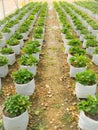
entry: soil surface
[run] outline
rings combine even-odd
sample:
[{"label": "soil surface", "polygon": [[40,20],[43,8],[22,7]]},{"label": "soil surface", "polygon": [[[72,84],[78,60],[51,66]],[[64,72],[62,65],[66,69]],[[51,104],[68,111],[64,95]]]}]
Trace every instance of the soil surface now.
[{"label": "soil surface", "polygon": [[[53,8],[50,3],[49,8],[47,14],[46,27],[45,40],[43,45],[42,52],[40,57],[40,61],[38,65],[36,79],[36,90],[34,94],[31,98],[33,108],[31,116],[31,121],[30,125],[32,129],[40,128],[37,130],[77,130],[77,116],[76,109],[77,99],[75,98],[74,91],[74,80],[72,80],[69,76],[69,67],[66,61],[67,56],[64,53],[63,43],[61,37],[61,35],[57,18],[55,10]],[[33,126],[32,124],[33,121]]]}]

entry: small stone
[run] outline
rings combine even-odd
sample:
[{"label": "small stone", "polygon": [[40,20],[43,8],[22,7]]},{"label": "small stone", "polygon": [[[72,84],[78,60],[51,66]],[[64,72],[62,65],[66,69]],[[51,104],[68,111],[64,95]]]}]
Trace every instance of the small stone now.
[{"label": "small stone", "polygon": [[47,96],[50,98],[53,96],[51,95]]},{"label": "small stone", "polygon": [[41,106],[45,105],[43,104],[45,103],[41,103]]},{"label": "small stone", "polygon": [[50,121],[50,124],[53,124],[53,121]]},{"label": "small stone", "polygon": [[51,94],[51,91],[48,91],[48,94]]},{"label": "small stone", "polygon": [[49,88],[49,85],[48,84],[44,85],[47,87],[45,88]]}]

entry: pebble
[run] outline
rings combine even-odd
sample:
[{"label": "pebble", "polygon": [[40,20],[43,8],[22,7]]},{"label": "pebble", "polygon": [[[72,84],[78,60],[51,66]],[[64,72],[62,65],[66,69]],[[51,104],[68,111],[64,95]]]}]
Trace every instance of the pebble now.
[{"label": "pebble", "polygon": [[49,85],[48,84],[44,85],[47,87],[45,88],[49,88]]}]

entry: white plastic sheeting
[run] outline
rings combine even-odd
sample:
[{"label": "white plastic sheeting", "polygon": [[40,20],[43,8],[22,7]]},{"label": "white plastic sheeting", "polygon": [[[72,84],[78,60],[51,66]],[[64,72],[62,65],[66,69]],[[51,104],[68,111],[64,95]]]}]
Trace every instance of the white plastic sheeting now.
[{"label": "white plastic sheeting", "polygon": [[26,4],[32,1],[33,0],[9,0],[11,1],[7,0],[0,0],[0,20],[4,18],[6,16],[7,16],[12,13],[18,8],[20,8],[24,6]]}]

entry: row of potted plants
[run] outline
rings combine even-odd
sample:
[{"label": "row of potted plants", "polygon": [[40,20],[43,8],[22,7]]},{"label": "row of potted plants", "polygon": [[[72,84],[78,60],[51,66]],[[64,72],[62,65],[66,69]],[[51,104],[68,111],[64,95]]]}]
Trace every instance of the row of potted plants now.
[{"label": "row of potted plants", "polygon": [[[83,34],[80,35],[80,40],[83,41],[83,46],[85,48],[86,47],[86,53],[91,56],[93,56],[93,58],[92,59],[98,60],[96,59],[96,56],[95,54],[96,52],[95,50],[98,44],[98,42],[96,41],[95,37],[90,34],[91,34],[87,32],[85,28],[81,30],[80,26],[81,27],[81,22],[76,22],[79,21],[78,18],[76,16],[71,18],[74,18],[73,21],[75,21],[75,19],[77,19],[75,24],[75,22],[73,22],[75,26],[75,29],[77,25],[79,24],[80,27],[78,28],[78,30],[76,30],[76,32],[78,31],[78,32],[81,31]],[[81,35],[82,35],[82,37],[84,37],[84,39],[83,40],[81,40]],[[68,11],[68,7],[66,9]],[[86,32],[87,34],[83,33]],[[94,61],[94,60],[91,60]],[[79,23],[77,24],[77,23]],[[82,30],[84,30],[82,31]],[[77,25],[76,24],[77,24]],[[85,35],[84,34],[85,34]],[[95,62],[94,63],[95,63]],[[97,65],[97,64],[96,64]]]},{"label": "row of potted plants", "polygon": [[74,4],[79,10],[80,8],[82,12],[83,11],[90,15],[92,17],[98,20],[98,10],[97,12],[98,7],[97,2],[93,1],[88,1],[90,2],[86,1],[84,2],[82,1],[77,1],[79,2],[74,2]]},{"label": "row of potted plants", "polygon": [[42,48],[43,39],[44,39],[45,30],[45,26],[47,11],[47,3],[44,3],[44,5],[40,12],[39,18],[36,24],[36,28],[34,30],[34,34],[32,38],[33,39],[38,40]]},{"label": "row of potted plants", "polygon": [[[38,52],[40,49],[40,45],[39,41],[35,40],[31,41],[26,42],[26,44],[22,49],[22,51],[23,55],[19,58],[18,62],[20,65],[20,69],[17,71],[12,73],[12,77],[14,81],[16,89],[17,94],[13,95],[14,96],[9,96],[5,101],[3,105],[3,117],[4,129],[6,130],[10,129],[11,130],[15,129],[14,130],[20,129],[18,130],[26,130],[29,122],[29,118],[28,109],[29,109],[31,104],[27,95],[32,95],[32,92],[33,94],[35,87],[34,76],[33,72],[34,74],[36,70],[35,68],[29,68],[32,66],[36,66],[36,65],[38,62],[37,58],[34,57],[33,54],[34,53]],[[43,14],[44,15],[45,11]],[[20,121],[21,119],[21,123]],[[28,46],[29,45],[31,46]]]},{"label": "row of potted plants", "polygon": [[[69,58],[69,61],[72,66],[73,68],[73,66],[77,68],[75,71],[75,75],[74,76],[76,80],[75,90],[76,92],[76,96],[79,98],[87,98],[87,99],[81,102],[81,100],[78,104],[78,109],[80,110],[79,123],[78,123],[80,128],[83,130],[85,129],[92,130],[93,128],[97,130],[98,124],[96,120],[98,120],[96,115],[97,113],[98,102],[98,98],[97,94],[96,96],[95,95],[96,91],[97,82],[97,78],[96,74],[92,70],[88,70],[87,68],[87,64],[89,61],[90,60],[86,57],[85,52],[85,50],[81,49],[79,45],[76,48],[74,43],[73,40],[68,43],[73,42],[73,43],[74,46],[70,47],[68,51],[68,53],[70,53],[75,56],[71,56],[71,58]],[[58,6],[59,5],[57,3],[56,6]],[[77,70],[80,68],[81,68],[81,70]],[[94,98],[91,96],[95,96]],[[59,9],[58,7],[56,8]],[[87,96],[90,95],[89,97]]]},{"label": "row of potted plants", "polygon": [[[20,47],[23,47],[24,44],[23,37],[19,31],[17,31],[17,32],[13,34],[11,38],[8,40],[7,41],[7,47],[2,48],[0,51],[1,58],[0,62],[2,65],[0,67],[0,72],[1,70],[0,77],[5,77],[8,73],[8,65],[13,65],[15,63],[16,59],[15,54],[19,54],[20,52]],[[36,6],[36,8],[33,12],[33,14],[29,16],[28,20],[27,18],[28,21],[33,22],[34,20],[34,18],[32,20],[31,16],[33,16],[33,18],[39,10],[40,8],[40,6]],[[24,23],[27,24],[27,22]]]},{"label": "row of potted plants", "polygon": [[68,4],[69,6],[70,7],[71,7],[73,12],[76,14],[77,14],[77,15],[80,19],[84,25],[88,30],[90,32],[95,36],[96,36],[97,41],[98,40],[97,35],[98,30],[98,26],[97,22],[93,19],[90,18],[92,17],[88,17],[90,16],[85,13],[81,11],[72,5]]},{"label": "row of potted plants", "polygon": [[[12,33],[13,35],[14,33],[19,27],[27,17],[28,17],[32,10],[31,9],[34,8],[35,5],[31,5],[33,6],[31,7],[29,11],[29,8],[27,8],[24,10],[23,11],[18,17],[15,18],[17,19],[11,20],[10,19],[7,23],[6,25],[5,23],[5,25],[2,30],[1,30],[3,35],[5,38],[5,40],[7,40],[11,37]],[[21,19],[22,17],[22,21],[19,21],[21,20],[17,18],[19,17],[22,16]]]},{"label": "row of potted plants", "polygon": [[36,5],[38,3],[36,2],[32,3],[34,2],[27,4],[23,7],[22,8],[18,8],[15,12],[6,17],[2,20],[0,20],[0,30],[2,30],[2,29],[9,21],[17,19],[21,17],[22,20],[22,17],[25,17],[25,15],[28,11],[28,10],[32,9],[33,5]]},{"label": "row of potted plants", "polygon": [[[9,28],[5,27],[3,28],[5,31],[4,33],[5,33],[5,37],[4,36],[2,32],[0,33],[0,47],[4,47],[6,45],[6,39],[8,39],[12,35],[12,33],[10,33],[12,31]],[[15,28],[16,28],[16,31],[19,28],[19,26],[21,26],[22,23],[24,22],[24,20],[22,22],[19,22],[17,23],[17,28],[16,28],[16,25],[14,27],[13,35],[15,31]],[[26,15],[24,15],[24,13],[23,13],[22,18],[24,16],[25,17],[25,20],[31,14],[29,13],[29,15],[27,15],[27,16]],[[13,20],[9,22],[10,25],[10,22],[11,22],[11,25],[13,25],[15,21],[17,21],[17,20]],[[31,16],[29,17],[29,22],[31,20]],[[21,28],[24,28],[24,27],[21,27]],[[7,36],[8,38],[5,38]],[[29,12],[31,12],[30,10]],[[26,11],[25,13],[27,13]],[[6,28],[6,29],[4,29],[4,28]],[[6,29],[8,29],[6,30]],[[37,5],[36,5],[37,6]],[[33,8],[34,8],[34,7]],[[33,9],[34,10],[34,9]],[[20,14],[21,15],[21,14]],[[26,16],[26,17],[25,16]],[[13,21],[14,21],[14,22]],[[21,24],[20,24],[21,23]],[[20,24],[20,25],[19,25]],[[5,25],[6,26],[6,25]],[[10,33],[10,34],[9,33]],[[11,34],[11,35],[10,35]]]}]

